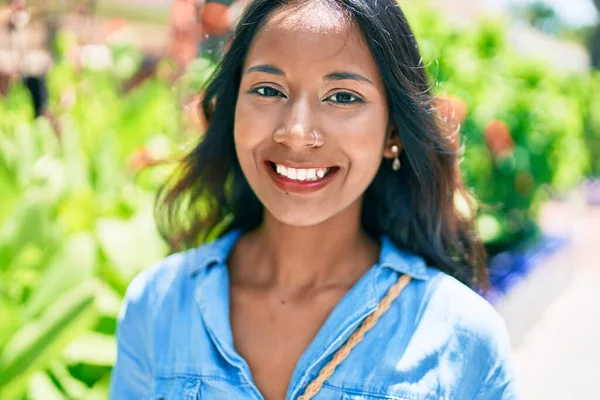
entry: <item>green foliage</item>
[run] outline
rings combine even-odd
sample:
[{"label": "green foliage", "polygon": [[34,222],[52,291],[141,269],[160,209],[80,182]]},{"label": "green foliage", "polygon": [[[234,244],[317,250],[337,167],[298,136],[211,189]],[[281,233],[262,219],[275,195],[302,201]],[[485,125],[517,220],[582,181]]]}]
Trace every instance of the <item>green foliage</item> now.
[{"label": "green foliage", "polygon": [[466,152],[461,166],[465,181],[482,205],[479,214],[479,228],[490,252],[500,251],[536,234],[535,219],[539,205],[554,193],[564,193],[580,182],[589,166],[589,156],[585,141],[585,123],[588,110],[587,99],[589,92],[588,76],[564,72],[550,66],[545,61],[532,59],[516,53],[505,43],[506,29],[502,21],[480,21],[476,26],[462,26],[445,21],[438,12],[422,6],[405,7],[424,54],[424,62],[436,84],[436,94],[459,101],[466,109],[466,116],[461,126],[462,144],[466,146]]},{"label": "green foliage", "polygon": [[[176,143],[182,142],[177,93],[165,83],[155,79],[124,95],[121,82],[132,74],[131,65],[137,58],[128,48],[114,48],[115,60],[131,59],[115,63],[112,69],[102,71],[76,68],[68,62],[68,57],[61,58],[48,75],[50,107],[54,121],[44,118],[34,120],[29,93],[19,84],[13,85],[8,95],[0,100],[0,308],[0,399],[106,398],[111,367],[115,360],[114,331],[121,298],[132,276],[167,255],[167,247],[157,233],[151,214],[156,189],[171,167],[162,167],[147,171],[142,168],[149,161],[162,159],[172,154]],[[67,37],[61,37],[58,43],[62,52],[67,53],[72,44]]]},{"label": "green foliage", "polygon": [[590,154],[591,167],[590,168],[590,176],[598,178],[600,175],[600,71],[596,71],[590,80],[589,85],[590,89],[590,96],[586,98],[589,105],[587,122],[586,127],[586,146]]}]

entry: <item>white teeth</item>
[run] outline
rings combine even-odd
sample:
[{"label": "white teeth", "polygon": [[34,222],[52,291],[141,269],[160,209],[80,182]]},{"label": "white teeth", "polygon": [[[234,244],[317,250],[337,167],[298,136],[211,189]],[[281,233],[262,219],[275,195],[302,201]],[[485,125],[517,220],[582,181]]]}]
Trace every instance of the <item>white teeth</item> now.
[{"label": "white teeth", "polygon": [[298,169],[297,172],[297,179],[301,181],[305,181],[307,177],[307,170],[305,169]]},{"label": "white teeth", "polygon": [[298,170],[293,168],[287,168],[287,177],[291,179],[296,180],[297,178],[297,174]]},{"label": "white teeth", "polygon": [[329,168],[323,168],[299,169],[293,168],[282,166],[284,165],[275,164],[275,168],[277,173],[288,178],[289,179],[301,181],[316,181],[323,178],[329,170]]}]

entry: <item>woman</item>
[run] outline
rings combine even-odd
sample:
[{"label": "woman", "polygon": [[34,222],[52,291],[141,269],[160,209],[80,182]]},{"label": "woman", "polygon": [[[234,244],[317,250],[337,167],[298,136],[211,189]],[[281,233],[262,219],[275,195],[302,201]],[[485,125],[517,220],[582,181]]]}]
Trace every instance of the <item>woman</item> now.
[{"label": "woman", "polygon": [[[219,70],[207,89],[202,108],[210,124],[206,134],[159,196],[157,215],[163,232],[173,245],[192,248],[174,255],[136,277],[128,289],[118,325],[118,354],[111,385],[111,399],[157,398],[252,399],[516,399],[505,326],[493,308],[469,287],[485,288],[485,256],[468,213],[456,212],[454,197],[465,192],[459,178],[456,132],[449,134],[436,117],[428,81],[409,25],[394,0],[253,0],[247,7]],[[194,248],[197,239],[210,243]]]}]

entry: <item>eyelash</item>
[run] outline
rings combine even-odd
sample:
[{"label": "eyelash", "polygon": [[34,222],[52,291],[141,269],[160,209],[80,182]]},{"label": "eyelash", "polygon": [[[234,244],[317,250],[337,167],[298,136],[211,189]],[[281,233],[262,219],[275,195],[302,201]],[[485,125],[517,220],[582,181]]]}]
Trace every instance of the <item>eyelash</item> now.
[{"label": "eyelash", "polygon": [[[260,86],[250,91],[250,93],[253,93],[261,97],[286,97],[279,91],[269,86]],[[346,91],[343,91],[332,94],[329,98],[342,94],[346,95],[350,95],[354,100],[349,102],[345,102],[333,101],[334,103],[339,105],[346,106],[351,105],[355,103],[365,103],[364,99],[363,99],[356,95],[352,93]],[[274,91],[278,93],[277,95],[273,96],[269,96],[259,93],[259,89],[269,89]]]}]

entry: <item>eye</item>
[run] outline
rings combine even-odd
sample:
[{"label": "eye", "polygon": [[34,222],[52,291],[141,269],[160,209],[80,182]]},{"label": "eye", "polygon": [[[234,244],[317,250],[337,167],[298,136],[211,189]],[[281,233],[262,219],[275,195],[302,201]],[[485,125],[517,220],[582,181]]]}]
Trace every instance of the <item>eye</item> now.
[{"label": "eye", "polygon": [[257,94],[262,97],[285,97],[281,92],[271,87],[267,86],[262,86],[252,90],[251,93],[253,93]]},{"label": "eye", "polygon": [[363,99],[349,92],[339,92],[334,94],[327,99],[327,101],[331,101],[338,104],[345,105],[349,105],[357,102],[359,103],[363,103],[364,101]]}]

